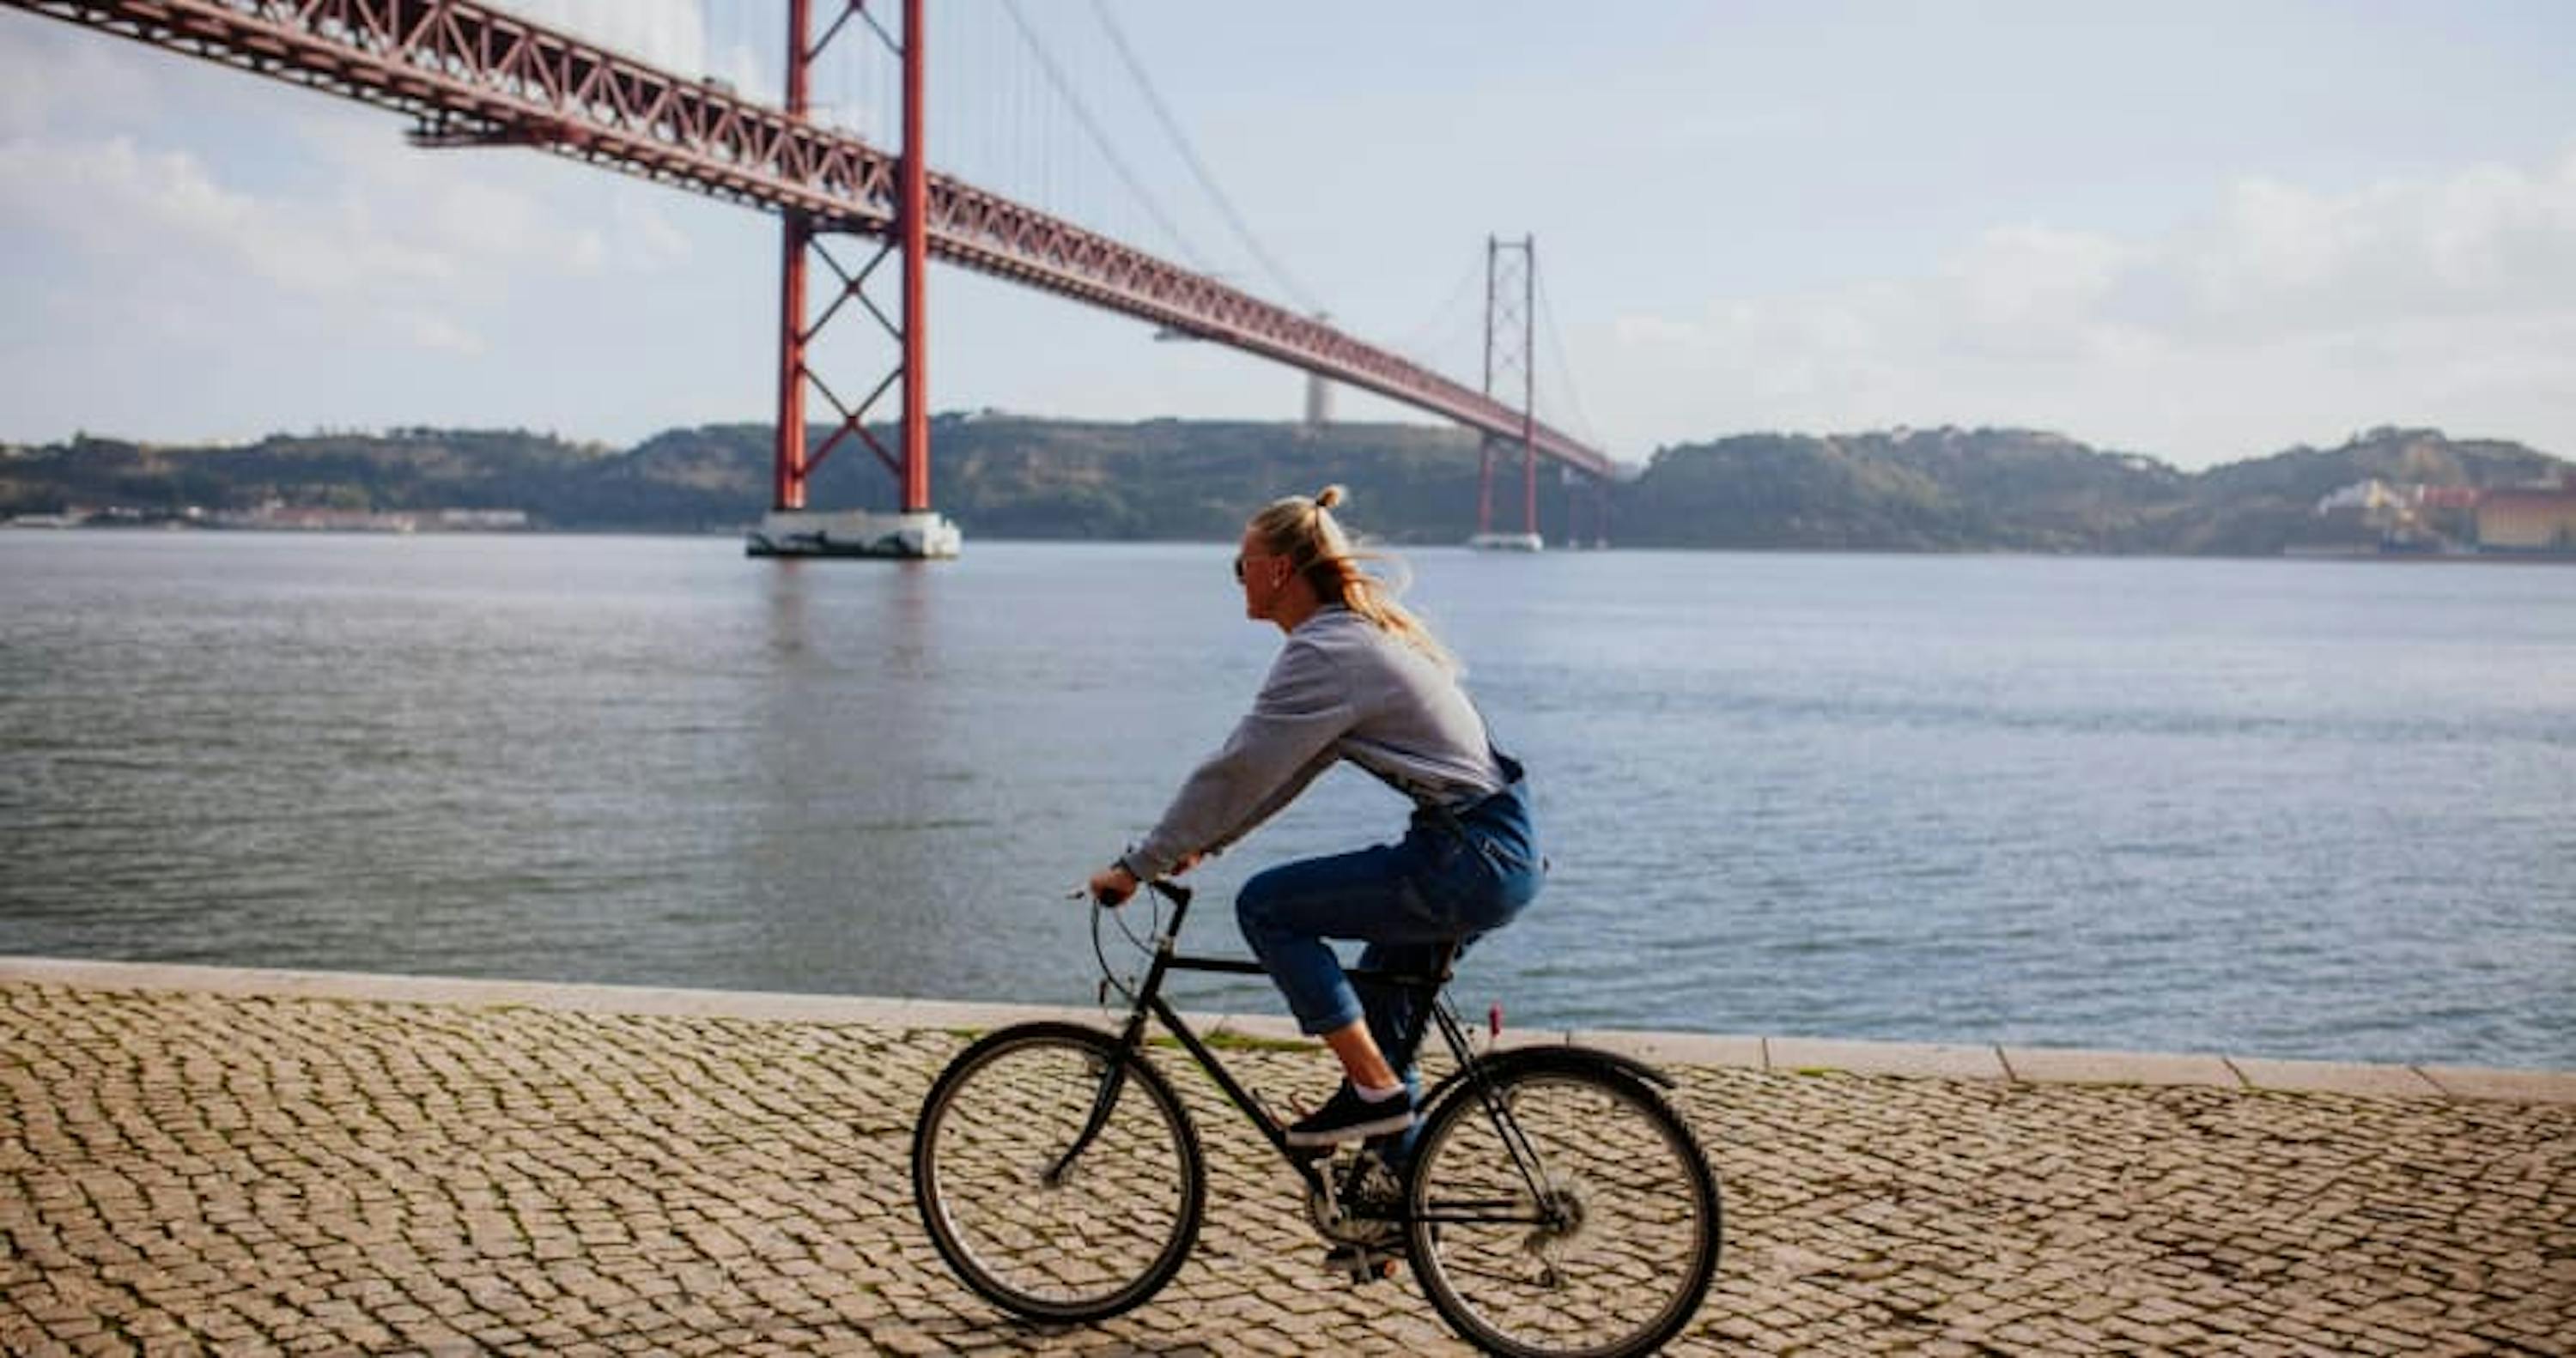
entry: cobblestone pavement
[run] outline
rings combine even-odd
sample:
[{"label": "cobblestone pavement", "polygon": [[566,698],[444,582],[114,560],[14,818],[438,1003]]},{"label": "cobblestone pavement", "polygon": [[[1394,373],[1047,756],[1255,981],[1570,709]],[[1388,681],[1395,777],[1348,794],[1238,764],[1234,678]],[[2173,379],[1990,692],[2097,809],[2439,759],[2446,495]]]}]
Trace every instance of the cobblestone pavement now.
[{"label": "cobblestone pavement", "polygon": [[[1212,1214],[1195,1258],[1154,1303],[1101,1327],[1027,1327],[998,1316],[945,1273],[913,1215],[905,1163],[913,1112],[961,1035],[869,1025],[85,989],[0,984],[0,1343],[7,1353],[788,1352],[1183,1354],[1461,1351],[1407,1280],[1356,1288],[1325,1273],[1284,1171],[1194,1073],[1167,1059],[1210,1144]],[[1725,1187],[1728,1237],[1718,1285],[1676,1351],[1775,1353],[2576,1353],[2576,1105],[1691,1069],[1675,1072]],[[1327,1062],[1315,1053],[1247,1051],[1228,1058],[1273,1100],[1320,1098]]]}]

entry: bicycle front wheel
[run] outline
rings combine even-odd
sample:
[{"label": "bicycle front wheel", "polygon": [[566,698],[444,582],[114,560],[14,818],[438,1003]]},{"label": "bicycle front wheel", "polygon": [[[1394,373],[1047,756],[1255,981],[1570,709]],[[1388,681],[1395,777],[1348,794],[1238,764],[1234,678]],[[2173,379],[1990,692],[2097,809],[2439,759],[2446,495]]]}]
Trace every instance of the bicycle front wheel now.
[{"label": "bicycle front wheel", "polygon": [[1687,1124],[1645,1079],[1575,1053],[1526,1053],[1500,1059],[1479,1079],[1466,1079],[1432,1114],[1420,1141],[1409,1188],[1408,1239],[1412,1268],[1434,1306],[1461,1335],[1490,1352],[1532,1358],[1572,1355],[1605,1358],[1651,1352],[1687,1325],[1713,1279],[1720,1244],[1720,1207],[1714,1175]]},{"label": "bicycle front wheel", "polygon": [[916,1127],[912,1155],[915,1198],[926,1228],[943,1258],[976,1293],[1016,1314],[1043,1320],[1092,1322],[1145,1302],[1178,1272],[1194,1242],[1204,1207],[1204,1173],[1196,1134],[1175,1092],[1159,1072],[1107,1034],[1077,1025],[1041,1023],[995,1031],[960,1054],[933,1084]]}]

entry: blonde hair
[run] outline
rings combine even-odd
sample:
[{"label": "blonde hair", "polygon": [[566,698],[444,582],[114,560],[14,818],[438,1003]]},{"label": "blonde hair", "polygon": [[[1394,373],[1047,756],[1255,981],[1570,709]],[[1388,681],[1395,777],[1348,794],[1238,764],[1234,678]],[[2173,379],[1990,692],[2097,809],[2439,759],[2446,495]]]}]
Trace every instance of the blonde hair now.
[{"label": "blonde hair", "polygon": [[1401,570],[1402,562],[1382,554],[1356,551],[1331,511],[1348,498],[1344,486],[1328,485],[1312,497],[1289,496],[1274,501],[1253,516],[1248,525],[1272,554],[1288,559],[1296,573],[1304,577],[1320,601],[1342,605],[1417,650],[1454,675],[1461,669],[1456,659],[1419,618],[1396,601],[1400,588],[1364,570],[1362,562],[1391,561]]}]

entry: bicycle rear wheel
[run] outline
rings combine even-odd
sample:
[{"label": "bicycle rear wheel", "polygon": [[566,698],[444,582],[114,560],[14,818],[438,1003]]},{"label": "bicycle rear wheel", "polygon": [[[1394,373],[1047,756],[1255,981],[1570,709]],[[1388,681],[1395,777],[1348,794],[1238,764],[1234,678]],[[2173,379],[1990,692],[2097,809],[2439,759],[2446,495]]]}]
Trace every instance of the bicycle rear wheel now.
[{"label": "bicycle rear wheel", "polygon": [[1686,1326],[1711,1284],[1720,1246],[1720,1206],[1715,1179],[1690,1128],[1650,1083],[1579,1053],[1522,1052],[1496,1060],[1481,1081],[1466,1078],[1433,1112],[1422,1134],[1408,1189],[1408,1240],[1412,1268],[1434,1306],[1462,1336],[1491,1352],[1532,1358],[1576,1355],[1600,1358],[1649,1353]]},{"label": "bicycle rear wheel", "polygon": [[1076,1025],[1040,1023],[995,1031],[960,1054],[933,1084],[916,1127],[912,1156],[915,1198],[925,1226],[944,1259],[975,1292],[1012,1312],[1042,1320],[1092,1322],[1145,1302],[1178,1272],[1194,1242],[1204,1207],[1203,1161],[1194,1129],[1168,1080],[1106,1033]]}]

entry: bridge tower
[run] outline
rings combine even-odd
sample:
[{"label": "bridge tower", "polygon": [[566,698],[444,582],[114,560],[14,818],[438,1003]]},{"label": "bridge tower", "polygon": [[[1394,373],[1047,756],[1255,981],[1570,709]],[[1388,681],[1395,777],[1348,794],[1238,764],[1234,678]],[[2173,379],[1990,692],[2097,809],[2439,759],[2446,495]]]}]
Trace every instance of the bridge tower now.
[{"label": "bridge tower", "polygon": [[1523,527],[1521,532],[1497,532],[1494,526],[1493,501],[1494,465],[1505,438],[1489,430],[1480,441],[1480,481],[1477,531],[1468,545],[1485,550],[1538,551],[1543,547],[1536,516],[1535,364],[1534,359],[1535,295],[1534,235],[1515,242],[1489,236],[1483,395],[1498,398],[1498,379],[1505,400],[1516,377],[1520,388],[1519,443],[1522,455]]},{"label": "bridge tower", "polygon": [[[928,229],[924,94],[927,58],[922,0],[903,0],[900,43],[866,13],[866,0],[841,0],[842,11],[818,42],[811,39],[811,0],[788,0],[784,113],[798,123],[808,118],[811,65],[856,17],[901,57],[903,133],[893,230],[867,265],[852,274],[827,250],[814,216],[791,206],[783,211],[780,352],[772,508],[746,543],[751,555],[934,558],[957,556],[962,535],[930,506],[926,320]],[[899,345],[900,364],[854,408],[846,404],[806,361],[810,342],[854,297]],[[900,510],[892,515],[853,510],[826,512],[807,507],[807,482],[817,466],[847,439],[866,445],[900,483]],[[863,289],[889,255],[901,255],[900,325],[890,321]],[[809,327],[805,315],[808,259],[821,258],[839,282],[840,293]],[[877,400],[898,383],[901,387],[897,448],[891,451],[866,427],[866,416]],[[820,445],[809,448],[805,398],[809,386],[831,404],[841,423]]]}]

